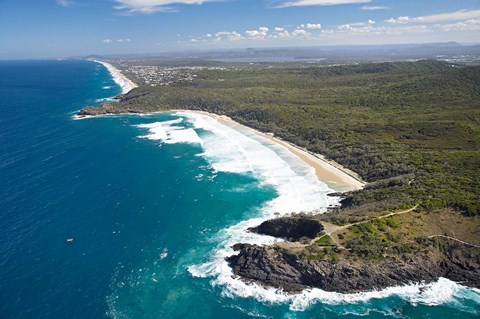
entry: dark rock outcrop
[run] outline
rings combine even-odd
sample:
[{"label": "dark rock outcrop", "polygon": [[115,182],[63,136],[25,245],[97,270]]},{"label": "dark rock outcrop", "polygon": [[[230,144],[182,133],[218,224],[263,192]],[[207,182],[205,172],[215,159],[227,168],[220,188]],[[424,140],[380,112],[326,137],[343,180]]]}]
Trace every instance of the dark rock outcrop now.
[{"label": "dark rock outcrop", "polygon": [[435,252],[410,256],[402,256],[385,258],[381,260],[357,260],[341,259],[337,261],[331,260],[307,260],[276,247],[261,247],[256,245],[240,244],[233,247],[240,251],[238,255],[230,256],[227,260],[234,273],[247,281],[253,281],[268,286],[282,289],[288,292],[297,292],[307,288],[317,287],[327,291],[350,293],[368,291],[407,284],[413,282],[431,282],[436,280],[441,276],[469,286],[480,288],[480,248],[462,246],[454,243],[445,253]]},{"label": "dark rock outcrop", "polygon": [[264,221],[261,225],[249,229],[249,231],[265,235],[282,238],[292,241],[296,241],[304,237],[314,239],[323,229],[322,224],[317,220],[304,217],[283,217]]},{"label": "dark rock outcrop", "polygon": [[137,114],[146,113],[141,110],[139,110],[134,108],[122,107],[118,105],[120,104],[104,104],[98,107],[86,107],[80,110],[78,114],[76,114],[80,117],[87,116],[95,116],[111,114],[129,114],[127,113]]}]

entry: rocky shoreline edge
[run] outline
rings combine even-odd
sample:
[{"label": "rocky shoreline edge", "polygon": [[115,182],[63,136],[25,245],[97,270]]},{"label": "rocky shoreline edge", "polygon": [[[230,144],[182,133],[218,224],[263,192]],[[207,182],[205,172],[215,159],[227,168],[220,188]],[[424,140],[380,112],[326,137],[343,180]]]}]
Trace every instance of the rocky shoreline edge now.
[{"label": "rocky shoreline edge", "polygon": [[[395,286],[400,286],[416,283],[430,283],[443,277],[469,287],[480,288],[480,248],[450,241],[446,239],[437,239],[435,247],[428,252],[401,254],[380,259],[340,258],[309,259],[292,249],[285,248],[285,245],[262,246],[247,244],[236,244],[232,248],[239,253],[226,258],[235,275],[247,282],[253,282],[268,287],[278,288],[290,293],[298,293],[305,289],[316,288],[331,292],[346,293],[353,293],[373,291]],[[308,217],[292,218],[287,217],[270,220],[251,230],[265,234],[294,240],[299,237],[310,238],[308,233],[302,234],[307,222],[311,226],[306,228],[311,230],[313,221]],[[427,240],[418,244],[428,247],[435,243]],[[297,241],[290,242],[294,248]]]}]

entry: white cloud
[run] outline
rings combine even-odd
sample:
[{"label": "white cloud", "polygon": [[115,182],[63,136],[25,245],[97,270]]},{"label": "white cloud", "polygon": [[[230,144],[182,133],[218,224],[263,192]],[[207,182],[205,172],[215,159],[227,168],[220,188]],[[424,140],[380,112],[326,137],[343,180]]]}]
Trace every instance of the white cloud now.
[{"label": "white cloud", "polygon": [[200,5],[207,2],[220,1],[218,0],[113,0],[119,4],[114,8],[121,10],[125,10],[130,13],[138,12],[146,14],[151,14],[157,12],[171,12],[176,10],[170,6],[172,5],[179,4]]},{"label": "white cloud", "polygon": [[336,27],[340,30],[347,30],[352,28],[350,27],[362,27],[374,25],[376,22],[373,20],[369,20],[366,22],[360,22],[345,24],[339,25]]},{"label": "white cloud", "polygon": [[381,6],[363,6],[359,9],[364,10],[372,11],[381,10],[387,10],[388,8],[389,7]]},{"label": "white cloud", "polygon": [[121,38],[114,40],[113,40],[109,38],[105,38],[107,39],[103,39],[102,42],[105,43],[110,44],[114,42],[122,43],[126,42],[130,42],[132,40],[128,38]]},{"label": "white cloud", "polygon": [[61,5],[59,6],[67,7],[71,6],[73,3],[73,1],[67,0],[56,0],[57,4]]},{"label": "white cloud", "polygon": [[265,27],[261,27],[257,29],[259,30],[249,30],[245,31],[245,33],[248,37],[255,38],[266,38],[268,34],[269,28]]},{"label": "white cloud", "polygon": [[306,26],[307,29],[321,29],[321,24],[317,24],[307,23]]},{"label": "white cloud", "polygon": [[353,27],[349,24],[342,24],[344,25],[339,25],[336,27],[340,30],[348,30],[352,28]]},{"label": "white cloud", "polygon": [[379,36],[396,36],[408,34],[418,34],[432,32],[436,30],[432,27],[424,25],[415,25],[411,26],[407,25],[389,26],[374,26],[373,24],[363,23],[357,23],[355,24],[349,24],[339,25],[336,29],[322,30],[322,34],[330,36],[332,38],[349,37],[362,35]]},{"label": "white cloud", "polygon": [[[267,27],[260,27],[257,29],[250,30],[246,30],[243,35],[235,31],[222,31],[215,33],[211,38],[207,35],[201,38],[195,39],[198,41],[214,43],[218,43],[222,41],[249,41],[256,40],[269,41],[273,41],[279,39],[289,40],[302,39],[306,39],[311,37],[312,33],[299,26],[291,32],[283,27],[275,27],[272,31]],[[308,25],[304,25],[305,28]]]},{"label": "white cloud", "polygon": [[283,2],[276,6],[279,8],[282,8],[298,6],[328,6],[333,5],[352,4],[365,3],[369,3],[373,0],[292,0],[294,1]]},{"label": "white cloud", "polygon": [[290,33],[294,37],[299,37],[303,38],[308,37],[312,34],[311,33],[306,31],[306,30],[301,29],[297,29]]},{"label": "white cloud", "polygon": [[274,34],[272,36],[273,39],[284,38],[289,38],[291,36],[289,31],[282,27],[276,27],[275,30]]},{"label": "white cloud", "polygon": [[230,32],[228,31],[220,31],[215,34],[215,41],[220,41],[224,39],[226,39],[230,41],[235,41],[240,40],[244,38],[242,35],[235,31]]},{"label": "white cloud", "polygon": [[439,41],[451,41],[445,34],[449,32],[462,31],[465,35],[462,39],[470,39],[480,28],[480,18],[468,19],[461,21],[453,21],[449,24],[443,23],[431,23],[438,20],[451,19],[465,16],[465,11],[460,15],[434,15],[421,17],[413,17],[405,16],[396,18],[391,24],[378,23],[372,19],[362,22],[348,23],[325,29],[319,24],[309,23],[301,24],[296,26],[292,25],[283,27],[262,27],[241,32],[231,31],[223,31],[212,34],[207,34],[194,40],[189,40],[188,42],[199,42],[206,45],[230,46],[229,42],[238,41],[245,45],[253,44],[260,39],[266,45],[281,45],[289,43],[302,44],[336,44],[354,43],[358,44],[371,43],[405,43],[413,41],[429,42],[433,39],[442,39]]},{"label": "white cloud", "polygon": [[394,24],[403,24],[413,22],[426,23],[430,23],[452,21],[467,20],[472,19],[476,19],[480,18],[480,10],[461,10],[453,12],[421,16],[411,18],[407,16],[400,17],[396,18],[391,18],[384,21]]},{"label": "white cloud", "polygon": [[403,16],[396,18],[391,18],[384,21],[393,24],[405,24],[412,21],[412,19],[408,16]]},{"label": "white cloud", "polygon": [[480,30],[480,19],[471,19],[469,20],[463,21],[450,24],[443,25],[439,25],[439,27],[443,30],[448,32],[451,31],[459,31],[476,30]]},{"label": "white cloud", "polygon": [[422,22],[435,22],[450,21],[454,21],[472,19],[480,18],[480,10],[459,10],[461,11],[431,15],[418,17],[414,19]]}]

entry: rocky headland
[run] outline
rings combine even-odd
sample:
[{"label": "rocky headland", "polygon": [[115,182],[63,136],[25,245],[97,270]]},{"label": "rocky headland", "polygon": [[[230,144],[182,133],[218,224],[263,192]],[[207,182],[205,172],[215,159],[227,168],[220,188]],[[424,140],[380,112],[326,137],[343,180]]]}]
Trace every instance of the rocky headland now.
[{"label": "rocky headland", "polygon": [[[468,286],[480,288],[480,248],[443,238],[419,240],[414,243],[417,251],[364,258],[357,256],[348,249],[335,247],[327,244],[323,247],[314,244],[293,242],[264,247],[247,244],[238,244],[233,247],[239,254],[226,258],[235,275],[248,282],[256,282],[268,287],[280,288],[287,292],[297,292],[309,288],[319,288],[326,291],[345,293],[355,293],[420,282],[428,283],[443,277]],[[266,233],[278,235],[283,238],[292,237],[291,219],[281,219],[265,222],[255,229],[269,229]],[[283,228],[286,232],[282,234],[279,230]],[[303,221],[308,223],[308,218]],[[297,220],[297,225],[302,223]]]},{"label": "rocky headland", "polygon": [[275,219],[268,220],[259,225],[259,226],[248,229],[248,231],[260,234],[291,240],[299,240],[302,238],[307,238],[314,239],[319,233],[323,231],[323,227],[320,221],[313,219],[297,217],[283,217]]}]

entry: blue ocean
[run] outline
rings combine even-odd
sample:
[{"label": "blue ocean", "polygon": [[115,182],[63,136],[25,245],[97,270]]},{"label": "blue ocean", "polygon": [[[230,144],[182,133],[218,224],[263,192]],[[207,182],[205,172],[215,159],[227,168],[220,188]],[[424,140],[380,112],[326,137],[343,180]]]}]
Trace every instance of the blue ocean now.
[{"label": "blue ocean", "polygon": [[103,65],[88,61],[1,61],[0,69],[0,318],[59,318],[306,318],[480,318],[480,291],[466,288],[444,279],[429,285],[415,284],[362,294],[336,294],[315,289],[296,295],[287,295],[279,291],[246,284],[233,276],[223,257],[234,253],[230,246],[238,242],[272,243],[277,239],[248,233],[245,229],[271,217],[296,211],[321,210],[338,200],[327,196],[333,189],[316,179],[313,170],[285,149],[226,119],[216,119],[201,113],[183,112],[76,119],[74,114],[84,106],[99,105],[121,91]]}]

